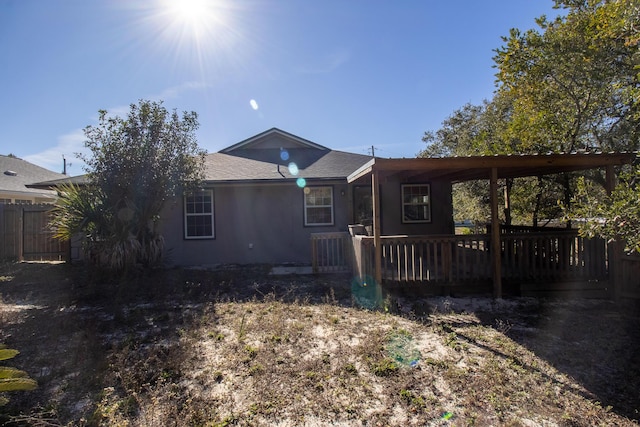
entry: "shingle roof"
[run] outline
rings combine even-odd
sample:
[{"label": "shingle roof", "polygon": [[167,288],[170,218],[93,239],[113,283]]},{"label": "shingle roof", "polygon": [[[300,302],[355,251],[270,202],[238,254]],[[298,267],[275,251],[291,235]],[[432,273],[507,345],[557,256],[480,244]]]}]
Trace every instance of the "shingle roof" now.
[{"label": "shingle roof", "polygon": [[219,151],[222,153],[228,153],[228,152],[244,148],[264,142],[268,143],[274,140],[278,140],[286,145],[291,144],[295,146],[325,150],[329,150],[328,148],[298,136],[274,127],[230,146]]},{"label": "shingle roof", "polygon": [[206,156],[205,169],[205,180],[209,182],[275,182],[300,178],[307,180],[344,179],[371,159],[369,156],[333,150],[313,142],[276,128],[273,128],[231,146]]},{"label": "shingle roof", "polygon": [[[352,173],[369,161],[372,157],[364,155],[332,150],[320,145],[276,128],[275,127],[215,153],[208,154],[205,159],[205,181],[211,183],[238,183],[275,182],[300,178],[307,180],[345,179]],[[78,184],[86,184],[86,175],[82,176],[37,182],[32,182],[32,187],[52,188],[59,184],[72,182]]]},{"label": "shingle roof", "polygon": [[44,190],[25,187],[26,185],[41,181],[47,181],[66,177],[64,174],[56,173],[16,157],[0,155],[0,191],[14,193],[28,193],[36,195],[52,195],[56,192]]},{"label": "shingle roof", "polygon": [[283,160],[280,156],[281,151],[277,149],[262,149],[260,150],[236,150],[229,154],[220,152],[207,155],[206,159],[205,180],[211,182],[241,182],[294,180],[298,178],[303,178],[307,180],[334,179],[344,179],[371,159],[370,156],[331,150],[287,149],[289,155],[287,160]]},{"label": "shingle roof", "polygon": [[55,188],[60,185],[69,185],[71,184],[76,185],[83,185],[88,183],[88,176],[85,174],[81,175],[73,176],[66,176],[63,178],[53,180],[43,181],[32,183],[27,186],[30,188],[35,188],[48,189]]}]

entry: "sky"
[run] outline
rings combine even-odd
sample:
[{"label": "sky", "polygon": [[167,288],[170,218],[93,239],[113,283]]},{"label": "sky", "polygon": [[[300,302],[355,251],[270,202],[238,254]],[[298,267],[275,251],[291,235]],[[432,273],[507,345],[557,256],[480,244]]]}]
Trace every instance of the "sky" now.
[{"label": "sky", "polygon": [[558,15],[551,0],[172,0],[0,0],[0,154],[12,154],[53,171],[62,172],[63,155],[68,161],[70,176],[84,173],[83,164],[74,154],[84,151],[84,127],[97,124],[99,109],[125,117],[130,105],[142,99],[162,102],[168,110],[194,111],[199,115],[198,144],[208,152],[215,152],[274,127],[332,149],[367,154],[383,157],[413,157],[424,148],[423,133],[439,129],[444,120],[467,103],[478,104],[492,97],[495,86],[493,57],[512,27],[522,30],[536,28],[535,17]]}]

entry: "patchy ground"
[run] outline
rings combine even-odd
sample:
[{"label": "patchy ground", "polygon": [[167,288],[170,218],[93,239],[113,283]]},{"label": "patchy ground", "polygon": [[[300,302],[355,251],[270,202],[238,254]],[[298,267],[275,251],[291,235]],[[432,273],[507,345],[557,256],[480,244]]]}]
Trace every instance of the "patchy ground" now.
[{"label": "patchy ground", "polygon": [[0,342],[22,351],[19,356],[3,363],[26,370],[39,384],[37,391],[9,393],[10,403],[0,410],[0,421],[12,425],[224,426],[229,425],[310,426],[333,425],[355,426],[466,425],[553,426],[636,425],[640,419],[640,320],[636,304],[596,300],[561,300],[460,298],[402,299],[383,297],[381,310],[365,310],[377,296],[375,289],[354,285],[348,276],[269,276],[267,267],[229,268],[219,271],[165,270],[116,281],[75,266],[60,264],[5,264],[0,265]]}]

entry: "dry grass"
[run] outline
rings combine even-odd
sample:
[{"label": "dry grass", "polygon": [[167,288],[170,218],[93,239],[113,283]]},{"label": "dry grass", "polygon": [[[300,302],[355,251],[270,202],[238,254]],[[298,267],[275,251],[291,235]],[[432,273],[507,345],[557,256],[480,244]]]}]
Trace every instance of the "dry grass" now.
[{"label": "dry grass", "polygon": [[301,425],[387,426],[462,425],[550,426],[635,425],[640,418],[640,321],[636,307],[596,300],[551,301],[515,299],[496,302],[484,298],[411,300],[388,297],[379,312],[356,307],[364,289],[351,285],[349,276],[270,277],[262,267],[216,271],[162,270],[116,282],[91,275],[80,267],[48,264],[3,264],[0,269],[0,341],[23,352],[11,362],[30,373],[41,385],[36,391],[12,394],[10,404],[0,410],[0,420],[10,425],[160,426]]}]

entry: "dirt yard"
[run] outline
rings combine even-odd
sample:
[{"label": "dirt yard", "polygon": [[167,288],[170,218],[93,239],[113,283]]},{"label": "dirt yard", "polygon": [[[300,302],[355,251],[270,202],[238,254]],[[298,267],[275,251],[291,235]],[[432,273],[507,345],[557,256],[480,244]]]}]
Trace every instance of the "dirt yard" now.
[{"label": "dirt yard", "polygon": [[216,271],[160,270],[116,280],[81,267],[62,264],[0,263],[0,342],[21,352],[17,357],[0,363],[25,370],[40,385],[35,391],[6,393],[10,403],[0,409],[0,424],[40,426],[326,426],[462,426],[467,425],[546,426],[635,426],[640,419],[640,317],[637,303],[579,299],[565,300],[466,298],[405,299],[379,295],[374,287],[363,288],[347,276],[271,276],[268,267],[230,267]]}]

